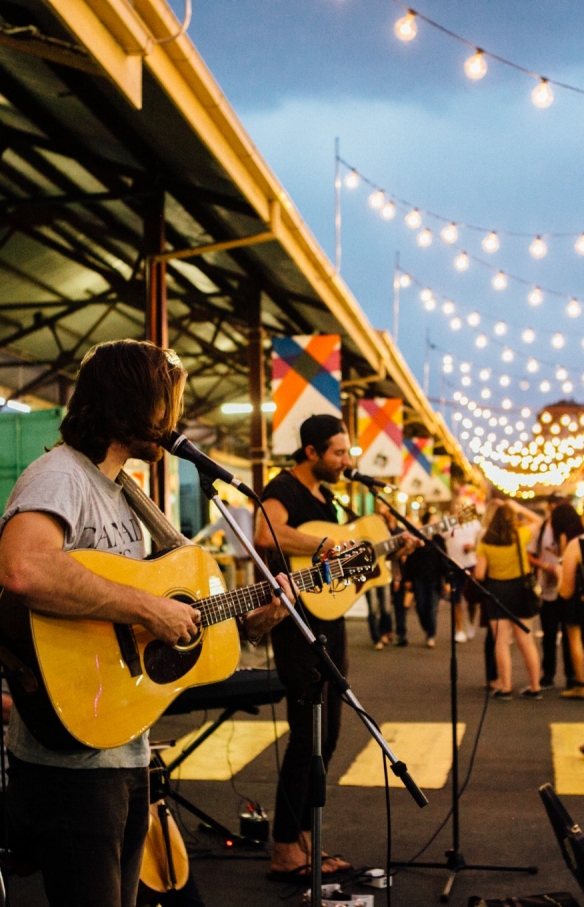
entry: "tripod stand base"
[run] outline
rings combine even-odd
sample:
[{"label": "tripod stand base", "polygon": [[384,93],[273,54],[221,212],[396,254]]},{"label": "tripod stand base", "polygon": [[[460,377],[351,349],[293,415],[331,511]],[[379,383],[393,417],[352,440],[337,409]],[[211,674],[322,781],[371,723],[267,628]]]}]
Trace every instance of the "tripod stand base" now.
[{"label": "tripod stand base", "polygon": [[485,864],[468,864],[460,851],[451,849],[445,852],[446,863],[428,862],[420,862],[404,863],[392,862],[391,867],[414,868],[425,868],[446,869],[449,873],[440,899],[440,903],[447,903],[458,873],[463,870],[510,872],[524,872],[532,875],[538,872],[538,866],[513,866]]}]

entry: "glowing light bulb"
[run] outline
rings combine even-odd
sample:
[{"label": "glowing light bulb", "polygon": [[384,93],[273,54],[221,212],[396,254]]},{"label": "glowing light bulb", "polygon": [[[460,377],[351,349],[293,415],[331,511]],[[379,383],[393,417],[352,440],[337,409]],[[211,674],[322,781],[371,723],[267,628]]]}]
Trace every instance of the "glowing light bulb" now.
[{"label": "glowing light bulb", "polygon": [[502,408],[507,410],[511,409],[512,405],[512,401],[508,398],[504,398],[501,403]]},{"label": "glowing light bulb", "polygon": [[491,397],[491,391],[490,389],[485,387],[481,391],[481,398],[484,399],[490,399]]},{"label": "glowing light bulb", "polygon": [[434,297],[430,296],[429,298],[424,301],[424,307],[426,311],[434,311],[436,307],[436,301]]},{"label": "glowing light bulb", "polygon": [[484,237],[481,244],[484,251],[490,253],[496,252],[499,248],[500,244],[498,236],[496,232],[491,232],[485,237]]},{"label": "glowing light bulb", "polygon": [[565,381],[562,385],[562,390],[564,393],[568,393],[572,392],[573,388],[573,385],[571,381]]},{"label": "glowing light bulb", "polygon": [[368,201],[370,206],[374,209],[379,209],[383,206],[385,199],[384,193],[380,190],[377,190],[370,194]]},{"label": "glowing light bulb", "polygon": [[407,226],[411,229],[417,229],[421,226],[422,222],[422,218],[420,213],[418,209],[413,209],[405,215],[405,222]]},{"label": "glowing light bulb", "polygon": [[456,316],[450,320],[450,327],[453,331],[457,331],[461,329],[462,325],[462,320],[460,317]]},{"label": "glowing light bulb", "polygon": [[410,275],[402,272],[399,278],[399,283],[400,287],[405,288],[410,287],[412,283],[412,279]]},{"label": "glowing light bulb", "polygon": [[480,317],[479,313],[475,311],[470,313],[467,317],[467,322],[469,326],[473,327],[477,327],[480,323]]},{"label": "glowing light bulb", "polygon": [[507,278],[503,271],[498,271],[492,279],[492,285],[494,289],[499,290],[504,290],[507,286]]},{"label": "glowing light bulb", "polygon": [[526,367],[527,371],[533,373],[537,372],[539,368],[539,364],[537,360],[532,358],[527,361]]},{"label": "glowing light bulb", "polygon": [[479,348],[485,348],[488,343],[488,337],[484,334],[479,334],[475,340],[475,345]]},{"label": "glowing light bulb", "polygon": [[511,348],[507,347],[502,351],[501,359],[505,362],[512,362],[514,359],[514,352]]},{"label": "glowing light bulb", "polygon": [[574,318],[579,316],[581,313],[581,307],[577,299],[572,298],[566,308],[566,314],[570,317]]},{"label": "glowing light bulb", "polygon": [[454,260],[454,265],[457,270],[462,272],[468,269],[469,265],[469,258],[467,252],[461,252]]},{"label": "glowing light bulb", "polygon": [[535,331],[531,328],[527,328],[521,333],[521,338],[524,343],[530,343],[534,342],[535,338]]},{"label": "glowing light bulb", "polygon": [[584,233],[582,233],[577,240],[574,246],[575,251],[580,255],[584,255]]},{"label": "glowing light bulb", "polygon": [[535,106],[539,108],[547,108],[553,103],[554,97],[553,92],[548,80],[542,78],[538,84],[533,90],[531,94],[532,101]]},{"label": "glowing light bulb", "polygon": [[551,414],[547,411],[546,411],[541,414],[540,418],[541,422],[545,424],[549,424],[552,420],[552,418]]},{"label": "glowing light bulb", "polygon": [[468,78],[475,81],[482,79],[487,74],[487,63],[482,50],[477,48],[476,53],[467,59],[464,64],[464,71]]},{"label": "glowing light bulb", "polygon": [[547,247],[546,243],[542,240],[540,236],[537,236],[529,246],[529,252],[532,257],[536,259],[540,259],[544,257],[547,253]]},{"label": "glowing light bulb", "polygon": [[409,11],[407,15],[397,20],[394,25],[393,29],[396,37],[403,42],[408,42],[414,39],[417,34],[417,26],[415,13],[413,11]]},{"label": "glowing light bulb", "polygon": [[470,376],[466,375],[464,375],[461,379],[461,385],[465,387],[469,387],[472,383]]},{"label": "glowing light bulb", "polygon": [[564,381],[568,378],[568,374],[566,369],[562,367],[558,367],[556,370],[555,374],[556,380],[560,381]]},{"label": "glowing light bulb", "polygon": [[530,305],[535,307],[540,305],[543,301],[543,294],[541,289],[537,286],[532,290],[530,291],[527,298]]},{"label": "glowing light bulb", "polygon": [[548,380],[544,380],[540,383],[539,388],[541,392],[545,393],[549,392],[551,388],[551,384]]},{"label": "glowing light bulb", "polygon": [[505,322],[501,321],[495,324],[494,329],[494,333],[498,336],[502,336],[506,334],[507,330],[507,326]]},{"label": "glowing light bulb", "polygon": [[453,369],[453,365],[452,362],[444,362],[443,365],[442,369],[445,374],[452,373]]},{"label": "glowing light bulb", "polygon": [[428,288],[424,288],[420,293],[420,298],[422,302],[425,302],[433,296],[432,290]]},{"label": "glowing light bulb", "polygon": [[484,368],[479,372],[479,376],[480,380],[484,381],[488,380],[491,374],[491,369],[489,368]]},{"label": "glowing light bulb", "polygon": [[393,219],[396,213],[396,209],[393,202],[389,201],[384,204],[381,210],[381,214],[384,219],[389,220]]},{"label": "glowing light bulb", "polygon": [[510,385],[511,381],[510,377],[508,375],[504,374],[500,376],[499,380],[499,384],[503,387],[507,387]]},{"label": "glowing light bulb", "polygon": [[455,311],[455,306],[454,302],[448,300],[443,303],[442,308],[442,312],[447,315],[452,315]]},{"label": "glowing light bulb", "polygon": [[344,181],[346,188],[353,189],[357,188],[360,180],[359,175],[356,170],[352,169],[346,176]]},{"label": "glowing light bulb", "polygon": [[531,415],[531,411],[529,407],[523,407],[520,414],[523,418],[527,418]]},{"label": "glowing light bulb", "polygon": [[444,243],[450,244],[454,243],[458,238],[458,231],[456,226],[453,222],[443,228],[440,233],[440,236]]},{"label": "glowing light bulb", "polygon": [[420,247],[425,248],[431,245],[432,241],[432,234],[430,229],[426,228],[420,232],[417,237],[417,243]]},{"label": "glowing light bulb", "polygon": [[565,338],[560,332],[556,332],[553,336],[551,340],[551,345],[556,349],[561,349],[565,344]]},{"label": "glowing light bulb", "polygon": [[469,373],[471,369],[471,367],[470,363],[466,362],[461,362],[460,365],[460,371],[463,373]]}]

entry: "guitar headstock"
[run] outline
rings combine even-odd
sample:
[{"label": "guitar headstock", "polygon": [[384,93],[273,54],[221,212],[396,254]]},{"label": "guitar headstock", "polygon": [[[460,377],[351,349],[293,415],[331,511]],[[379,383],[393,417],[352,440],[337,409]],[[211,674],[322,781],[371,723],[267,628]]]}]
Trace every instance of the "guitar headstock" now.
[{"label": "guitar headstock", "polygon": [[369,574],[373,573],[376,569],[377,563],[375,552],[371,544],[365,540],[347,548],[334,549],[327,554],[325,566],[333,579],[340,579],[357,578],[364,582]]},{"label": "guitar headstock", "polygon": [[456,517],[460,525],[479,519],[479,516],[475,504],[469,504],[462,508],[456,512]]}]

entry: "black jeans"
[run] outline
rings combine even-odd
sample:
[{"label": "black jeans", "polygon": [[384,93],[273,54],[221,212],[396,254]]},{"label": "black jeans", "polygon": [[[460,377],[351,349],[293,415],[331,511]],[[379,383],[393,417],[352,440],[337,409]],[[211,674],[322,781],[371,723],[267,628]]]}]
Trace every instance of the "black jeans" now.
[{"label": "black jeans", "polygon": [[[276,666],[281,680],[286,686],[287,716],[290,730],[287,748],[283,760],[278,784],[272,836],[277,843],[294,843],[301,832],[311,830],[311,804],[309,800],[309,781],[312,753],[312,708],[310,698],[311,670],[318,665],[318,659],[296,626],[287,621],[276,626],[271,632]],[[322,757],[326,770],[337,744],[341,725],[341,700],[335,689],[327,682],[323,687],[322,718]],[[327,651],[343,675],[347,672],[346,643],[344,620],[324,621],[312,619],[311,627],[315,635],[324,634],[327,638]]]},{"label": "black jeans", "polygon": [[563,621],[563,603],[555,599],[551,601],[543,600],[540,615],[540,623],[543,634],[542,645],[542,676],[549,681],[553,681],[556,675],[557,661],[557,632],[562,629],[562,650],[564,671],[567,684],[572,685],[574,678],[574,671],[570,651],[568,638]]},{"label": "black jeans", "polygon": [[51,767],[24,762],[10,754],[7,799],[10,847],[41,870],[49,905],[55,907],[135,907],[144,842],[148,826],[149,789],[148,768],[128,769],[74,769]]}]

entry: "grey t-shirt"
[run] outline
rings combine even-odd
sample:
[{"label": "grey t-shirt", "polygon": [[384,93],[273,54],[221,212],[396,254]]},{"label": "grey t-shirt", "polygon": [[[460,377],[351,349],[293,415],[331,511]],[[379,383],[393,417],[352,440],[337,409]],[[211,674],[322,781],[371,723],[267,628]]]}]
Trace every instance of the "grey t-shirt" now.
[{"label": "grey t-shirt", "polygon": [[[0,521],[0,535],[9,519],[19,512],[40,511],[61,518],[65,528],[64,550],[95,548],[134,558],[143,558],[144,550],[142,527],[127,501],[120,486],[103,474],[86,456],[66,445],[60,445],[42,456],[28,467],[18,479]],[[53,766],[81,768],[117,768],[144,767],[149,765],[149,747],[146,735],[120,747],[104,750],[87,749],[77,752],[52,751],[42,746],[27,729],[17,711],[12,709],[6,744],[11,752],[24,761]]]}]

